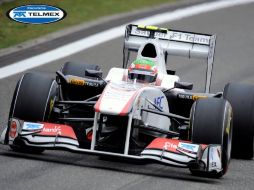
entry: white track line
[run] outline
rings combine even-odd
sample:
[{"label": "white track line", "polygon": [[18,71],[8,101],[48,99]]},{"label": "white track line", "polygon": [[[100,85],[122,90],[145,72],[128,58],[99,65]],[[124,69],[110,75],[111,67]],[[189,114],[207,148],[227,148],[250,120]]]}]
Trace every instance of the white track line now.
[{"label": "white track line", "polygon": [[[0,79],[2,79],[21,72],[46,64],[51,62],[71,55],[84,50],[119,37],[124,34],[126,24],[98,33],[71,43],[65,45],[55,49],[38,55],[18,62],[12,64],[4,67],[0,68]],[[153,16],[131,22],[133,23],[147,25],[152,25],[179,20],[188,17],[225,8],[244,4],[253,3],[254,0],[223,0],[219,1],[201,4],[179,9],[173,11],[155,15]]]}]

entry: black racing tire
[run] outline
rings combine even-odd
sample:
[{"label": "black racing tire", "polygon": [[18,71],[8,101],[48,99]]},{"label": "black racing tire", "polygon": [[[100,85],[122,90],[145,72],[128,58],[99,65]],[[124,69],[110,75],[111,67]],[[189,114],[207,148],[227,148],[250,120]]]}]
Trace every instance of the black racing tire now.
[{"label": "black racing tire", "polygon": [[253,159],[254,126],[254,85],[228,83],[225,87],[223,95],[225,99],[229,101],[232,106],[234,118],[233,116],[233,129],[232,150],[232,157],[240,159]]},{"label": "black racing tire", "polygon": [[10,117],[14,117],[22,120],[36,122],[47,121],[49,118],[49,113],[51,112],[52,104],[50,108],[50,102],[54,101],[57,86],[55,80],[51,77],[43,73],[25,73],[18,83],[18,88],[14,94],[12,100],[12,104],[9,115]]},{"label": "black racing tire", "polygon": [[81,62],[67,62],[63,65],[62,69],[62,73],[65,75],[72,75],[80,77],[86,77],[86,69],[91,70],[99,71],[101,70],[100,66],[93,64],[89,64]]},{"label": "black racing tire", "polygon": [[220,144],[222,147],[222,171],[218,173],[216,172],[209,172],[211,173],[195,171],[190,168],[190,171],[195,175],[199,175],[218,178],[223,176],[227,171],[231,156],[231,150],[232,128],[232,110],[231,106],[229,102],[223,99],[215,98],[207,98],[205,99],[200,99],[195,102],[192,107],[191,112],[191,119],[190,124],[192,132],[192,142],[199,144]]},{"label": "black racing tire", "polygon": [[[40,73],[25,73],[22,77],[17,84],[14,92],[10,110],[9,115],[9,127],[10,125],[10,118],[16,118],[22,120],[34,122],[39,122],[46,121],[50,118],[50,114],[52,110],[56,94],[57,85],[54,79],[46,74]],[[45,151],[43,148],[30,147],[26,145],[19,140],[16,143],[14,140],[14,145],[10,146],[13,150],[18,152],[37,153]]]}]

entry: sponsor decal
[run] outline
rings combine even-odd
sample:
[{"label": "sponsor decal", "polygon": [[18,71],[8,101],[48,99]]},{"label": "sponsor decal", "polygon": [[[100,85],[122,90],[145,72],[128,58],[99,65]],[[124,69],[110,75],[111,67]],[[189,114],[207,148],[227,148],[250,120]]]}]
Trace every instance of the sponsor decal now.
[{"label": "sponsor decal", "polygon": [[162,102],[162,101],[164,97],[165,96],[161,96],[154,99],[154,104],[156,105],[161,109],[163,109]]},{"label": "sponsor decal", "polygon": [[83,86],[85,85],[85,80],[74,78],[70,78],[69,81],[69,83],[74,85]]},{"label": "sponsor decal", "polygon": [[17,131],[17,125],[16,121],[12,121],[10,127],[9,133],[9,137],[14,138],[16,137]]},{"label": "sponsor decal", "polygon": [[183,99],[187,99],[192,100],[193,98],[193,96],[189,94],[183,94],[179,93],[177,96],[178,98]]},{"label": "sponsor decal", "polygon": [[194,100],[195,101],[201,98],[207,98],[207,96],[203,95],[198,95],[184,94],[179,93],[177,96],[179,97],[177,98],[183,99]]},{"label": "sponsor decal", "polygon": [[[185,32],[171,31],[165,28],[160,28],[152,26],[140,26],[140,25],[137,27],[132,27],[131,34],[141,36],[148,37],[151,35],[151,31],[154,31],[154,37],[157,38],[175,41],[184,42],[201,44],[208,45],[210,44],[210,36],[206,35],[203,35],[188,33]],[[214,44],[210,45],[213,46],[214,46]]]},{"label": "sponsor decal", "polygon": [[93,87],[97,87],[100,85],[96,82],[86,81],[81,79],[75,78],[70,78],[69,81],[69,83],[73,85],[84,86],[84,85]]},{"label": "sponsor decal", "polygon": [[210,41],[210,37],[205,35],[201,35],[188,33],[180,32],[170,31],[169,34],[169,39],[172,40],[184,42],[195,43],[207,45],[209,45]]},{"label": "sponsor decal", "polygon": [[136,27],[132,27],[131,33],[132,35],[136,35],[140,36],[149,37],[150,36],[150,32],[151,31],[141,30]]},{"label": "sponsor decal", "polygon": [[167,33],[155,32],[154,35],[155,38],[159,38],[163,39],[167,38]]},{"label": "sponsor decal", "polygon": [[45,136],[59,136],[68,137],[73,139],[77,139],[77,138],[72,128],[73,127],[67,126],[69,125],[64,125],[48,123],[44,123],[44,125],[42,131],[38,134]]},{"label": "sponsor decal", "polygon": [[85,81],[85,85],[88,86],[94,87],[98,87],[99,85],[97,82]]},{"label": "sponsor decal", "polygon": [[151,142],[146,148],[147,149],[156,149],[167,150],[167,151],[179,153],[177,150],[176,150],[180,141],[176,139],[171,139],[161,138],[157,138]]},{"label": "sponsor decal", "polygon": [[202,98],[207,98],[207,96],[203,95],[193,95],[192,99],[195,101]]},{"label": "sponsor decal", "polygon": [[24,122],[23,127],[22,129],[25,130],[38,130],[42,129],[44,125],[40,123],[34,123],[28,122]]},{"label": "sponsor decal", "polygon": [[65,11],[63,9],[53,6],[42,4],[34,4],[30,5],[23,5],[12,9],[7,12],[7,16],[12,20],[17,22],[29,24],[46,24],[60,21],[61,20],[67,15]]},{"label": "sponsor decal", "polygon": [[53,127],[47,128],[49,127],[44,127],[43,130],[44,133],[55,134],[56,133],[60,135],[62,134],[61,129],[61,127],[59,126],[55,126],[52,128]]},{"label": "sponsor decal", "polygon": [[200,146],[196,144],[193,144],[180,142],[178,146],[178,149],[185,152],[195,154],[198,152]]},{"label": "sponsor decal", "polygon": [[164,147],[163,145],[163,149],[167,150],[170,149],[176,149],[177,147],[177,145],[171,142],[165,142]]}]

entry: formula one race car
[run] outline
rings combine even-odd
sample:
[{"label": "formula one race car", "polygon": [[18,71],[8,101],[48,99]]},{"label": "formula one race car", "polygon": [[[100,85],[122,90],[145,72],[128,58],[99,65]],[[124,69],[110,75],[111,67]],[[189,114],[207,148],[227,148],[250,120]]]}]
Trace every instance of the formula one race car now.
[{"label": "formula one race car", "polygon": [[[124,45],[123,68],[111,68],[105,79],[102,76],[102,72],[99,66],[77,62],[68,62],[57,72],[56,79],[45,74],[32,72],[24,74],[18,82],[14,93],[9,115],[8,124],[1,136],[2,142],[16,151],[31,153],[39,153],[46,149],[63,149],[82,153],[120,157],[141,160],[148,160],[179,167],[187,167],[195,175],[206,175],[214,177],[220,177],[226,173],[231,157],[231,143],[233,157],[249,159],[253,157],[254,87],[250,85],[236,84],[227,84],[223,92],[213,94],[209,93],[216,39],[216,35],[201,34],[172,30],[150,26],[128,25],[126,29]],[[171,55],[185,56],[191,58],[204,58],[207,62],[205,93],[199,93],[191,92],[193,84],[181,81],[174,71],[166,69],[167,56]],[[138,53],[136,59],[131,61],[130,54],[134,51]]]}]

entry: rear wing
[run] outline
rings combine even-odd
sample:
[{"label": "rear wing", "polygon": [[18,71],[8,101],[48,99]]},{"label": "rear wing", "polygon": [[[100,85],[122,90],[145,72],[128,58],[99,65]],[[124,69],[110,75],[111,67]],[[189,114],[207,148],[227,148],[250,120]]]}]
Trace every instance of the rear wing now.
[{"label": "rear wing", "polygon": [[167,61],[167,55],[171,55],[182,56],[192,58],[206,59],[207,63],[206,82],[205,88],[205,92],[209,93],[210,88],[212,73],[214,58],[215,47],[216,41],[216,35],[204,34],[188,32],[184,31],[174,30],[164,28],[160,28],[153,26],[147,26],[135,25],[129,24],[131,25],[127,25],[125,33],[124,50],[124,54],[123,67],[126,68],[129,60],[129,55],[130,51],[138,51],[139,47],[149,39],[153,39],[157,38],[164,52],[165,56],[165,61]]}]

